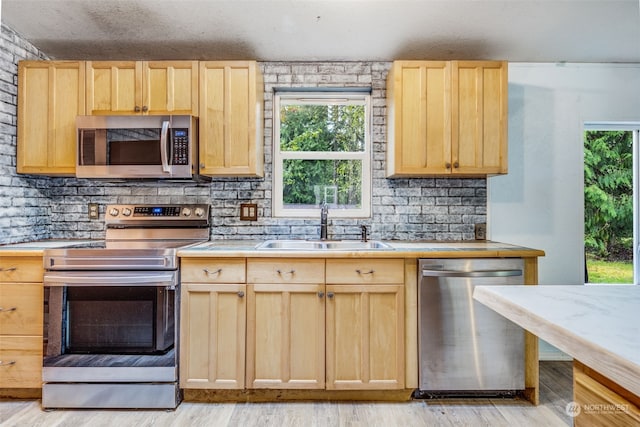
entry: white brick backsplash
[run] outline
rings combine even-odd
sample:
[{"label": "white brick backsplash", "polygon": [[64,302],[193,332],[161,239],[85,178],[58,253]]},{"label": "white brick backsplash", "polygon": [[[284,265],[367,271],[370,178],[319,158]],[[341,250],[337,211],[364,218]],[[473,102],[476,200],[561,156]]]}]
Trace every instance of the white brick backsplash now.
[{"label": "white brick backsplash", "polygon": [[[429,239],[446,240],[473,239],[474,223],[486,222],[486,179],[440,178],[387,179],[385,175],[386,159],[386,76],[391,66],[391,62],[259,62],[265,81],[264,126],[265,178],[221,178],[202,183],[156,182],[108,182],[83,179],[17,175],[15,170],[17,65],[19,59],[47,59],[43,53],[3,24],[0,39],[0,244],[48,238],[100,238],[104,236],[103,218],[106,205],[118,203],[205,203],[211,206],[211,239],[317,238],[319,234],[319,219],[271,218],[272,175],[273,89],[291,87],[359,87],[372,88],[373,195],[372,217],[363,219],[329,219],[329,237],[356,239],[360,237],[360,225],[368,225],[371,239]],[[257,203],[259,215],[258,221],[239,221],[239,205],[246,202]],[[88,202],[100,203],[101,221],[89,221],[87,213]]]}]

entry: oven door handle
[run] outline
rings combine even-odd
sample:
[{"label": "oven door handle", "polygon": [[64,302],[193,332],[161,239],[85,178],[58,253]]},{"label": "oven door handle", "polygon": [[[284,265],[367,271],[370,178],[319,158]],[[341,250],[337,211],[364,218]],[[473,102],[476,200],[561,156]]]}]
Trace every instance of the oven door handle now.
[{"label": "oven door handle", "polygon": [[176,277],[175,272],[152,272],[140,274],[123,272],[124,273],[104,272],[80,273],[45,273],[44,278],[44,286],[130,286],[176,286]]},{"label": "oven door handle", "polygon": [[[113,269],[122,268],[133,269],[166,268],[171,267],[171,258],[165,256],[147,257],[100,257],[100,263],[96,263],[96,257],[75,257],[71,259],[64,257],[50,257],[44,258],[48,269],[62,269],[64,266],[67,270],[78,269],[88,270]],[[106,264],[110,268],[104,268]]]}]

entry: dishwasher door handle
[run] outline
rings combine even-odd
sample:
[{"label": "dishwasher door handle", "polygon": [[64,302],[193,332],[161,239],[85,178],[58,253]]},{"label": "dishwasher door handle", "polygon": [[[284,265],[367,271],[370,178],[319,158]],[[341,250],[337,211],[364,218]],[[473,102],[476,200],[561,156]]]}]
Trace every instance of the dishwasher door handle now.
[{"label": "dishwasher door handle", "polygon": [[523,272],[519,269],[511,270],[483,270],[469,271],[451,270],[429,269],[422,269],[422,277],[459,277],[463,278],[467,277],[471,278],[484,277],[499,277],[522,276]]}]

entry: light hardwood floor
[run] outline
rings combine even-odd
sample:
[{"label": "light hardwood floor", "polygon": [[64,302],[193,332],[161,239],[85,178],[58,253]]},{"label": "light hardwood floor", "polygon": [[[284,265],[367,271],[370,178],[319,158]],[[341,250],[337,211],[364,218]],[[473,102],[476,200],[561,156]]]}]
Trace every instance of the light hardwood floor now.
[{"label": "light hardwood floor", "polygon": [[565,407],[572,399],[572,362],[540,362],[541,389],[540,394],[541,404],[536,407],[522,401],[509,399],[447,400],[417,400],[399,403],[293,402],[271,403],[205,403],[183,402],[175,411],[147,410],[66,410],[42,411],[38,400],[0,400],[0,427],[68,426],[117,427],[172,426],[272,426],[276,427],[301,426],[378,426],[382,427],[403,426],[564,426],[572,425],[572,420],[565,412]]}]

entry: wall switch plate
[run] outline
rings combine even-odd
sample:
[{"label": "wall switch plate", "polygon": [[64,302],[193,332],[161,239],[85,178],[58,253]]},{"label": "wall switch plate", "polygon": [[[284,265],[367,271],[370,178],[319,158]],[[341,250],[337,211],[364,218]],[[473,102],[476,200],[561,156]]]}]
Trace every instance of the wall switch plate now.
[{"label": "wall switch plate", "polygon": [[257,221],[258,217],[257,204],[253,203],[244,203],[240,205],[240,220],[251,221]]},{"label": "wall switch plate", "polygon": [[95,220],[99,219],[99,205],[96,203],[89,203],[88,206],[88,215],[90,220]]}]

